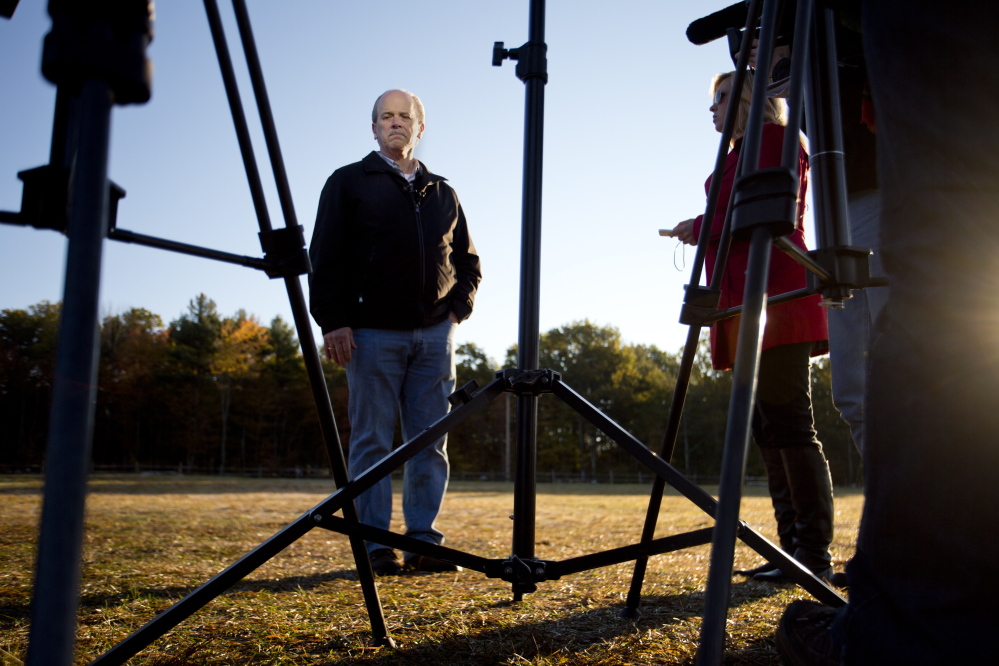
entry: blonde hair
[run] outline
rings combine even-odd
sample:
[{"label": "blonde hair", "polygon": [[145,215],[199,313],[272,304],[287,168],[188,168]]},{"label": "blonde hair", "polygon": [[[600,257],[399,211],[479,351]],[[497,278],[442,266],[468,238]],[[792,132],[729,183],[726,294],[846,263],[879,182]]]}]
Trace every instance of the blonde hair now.
[{"label": "blonde hair", "polygon": [[[744,135],[746,128],[753,91],[754,79],[752,72],[747,72],[740,97],[732,139],[733,143]],[[785,103],[782,99],[768,96],[765,100],[764,122],[783,126],[787,124],[787,112]],[[710,91],[712,96],[716,93],[721,83],[727,79],[734,77],[734,71],[717,74],[713,78]]]}]

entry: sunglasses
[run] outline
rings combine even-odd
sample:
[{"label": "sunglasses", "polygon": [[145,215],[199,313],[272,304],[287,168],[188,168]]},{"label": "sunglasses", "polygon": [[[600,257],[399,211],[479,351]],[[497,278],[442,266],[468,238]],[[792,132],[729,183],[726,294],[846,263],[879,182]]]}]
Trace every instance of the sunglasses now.
[{"label": "sunglasses", "polygon": [[713,99],[713,105],[718,105],[722,103],[728,93],[718,88],[715,93]]}]

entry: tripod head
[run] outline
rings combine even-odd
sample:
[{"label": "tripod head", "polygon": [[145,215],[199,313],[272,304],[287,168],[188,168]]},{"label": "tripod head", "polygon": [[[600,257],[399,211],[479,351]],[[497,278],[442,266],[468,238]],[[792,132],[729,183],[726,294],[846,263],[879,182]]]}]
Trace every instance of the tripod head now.
[{"label": "tripod head", "polygon": [[[737,53],[741,44],[741,39],[747,28],[748,2],[744,1],[734,4],[701,18],[692,21],[687,28],[686,35],[691,44],[702,45],[723,37],[728,37],[730,41],[730,52]],[[778,19],[775,46],[789,45],[793,41],[796,0],[788,0],[784,5]],[[760,29],[759,20],[753,27],[753,35],[758,37]]]},{"label": "tripod head", "polygon": [[[714,13],[691,22],[686,32],[688,40],[695,45],[703,45],[720,38],[727,37],[729,51],[733,64],[737,63],[738,55],[745,35],[750,31],[753,39],[758,39],[760,34],[759,21],[751,30],[747,25],[748,2],[739,2]],[[783,10],[779,17],[774,42],[775,47],[792,46],[794,37],[795,0],[791,0],[783,5]],[[774,80],[787,78],[790,68],[790,59],[783,59],[775,65]]]},{"label": "tripod head", "polygon": [[[74,2],[70,0],[49,0],[48,11],[52,18],[52,30],[45,36],[41,70],[47,79],[58,86],[50,164],[18,173],[24,183],[21,212],[0,211],[0,222],[25,225],[66,232],[72,200],[69,194],[72,185],[70,164],[79,138],[76,127],[81,109],[78,100],[83,84],[90,79],[99,79],[107,82],[116,104],[140,104],[150,100],[151,93],[152,65],[146,57],[146,48],[153,37],[153,4],[151,0],[116,0],[109,2]],[[119,199],[125,195],[124,190],[109,181],[108,227],[113,228]],[[19,0],[0,0],[0,15],[10,18]]]},{"label": "tripod head", "polygon": [[107,80],[117,104],[144,103],[149,100],[151,93],[152,65],[146,58],[145,51],[153,36],[153,0],[116,0],[112,2],[73,2],[69,0],[49,0],[49,12],[53,20],[52,31],[45,36],[42,69],[46,78],[56,84],[77,87],[87,78],[95,77]]},{"label": "tripod head", "polygon": [[[812,156],[810,160],[818,249],[805,256],[785,242],[776,245],[818,278],[817,290],[823,295],[822,305],[841,308],[853,289],[874,286],[869,273],[869,249],[852,247],[846,205],[847,197],[840,96],[837,67],[836,15],[830,8],[824,7],[815,13],[820,27],[810,32],[811,3],[787,0],[772,7],[771,17],[766,23],[748,14],[752,9],[747,2],[737,3],[692,22],[687,29],[688,40],[700,46],[727,35],[730,51],[738,73],[746,64],[750,45],[746,41],[747,35],[760,40],[759,67],[771,73],[774,83],[770,84],[768,96],[788,96],[790,134],[796,137],[801,116],[802,91],[807,92],[804,105]],[[790,57],[781,58],[771,72],[769,65],[777,47],[794,45],[796,35],[799,48],[790,50]],[[737,192],[732,203],[740,201]],[[732,221],[733,232],[739,226]],[[694,267],[698,271],[699,254]],[[769,42],[764,46],[762,36]]]},{"label": "tripod head", "polygon": [[20,0],[0,0],[0,16],[9,19],[11,18]]}]

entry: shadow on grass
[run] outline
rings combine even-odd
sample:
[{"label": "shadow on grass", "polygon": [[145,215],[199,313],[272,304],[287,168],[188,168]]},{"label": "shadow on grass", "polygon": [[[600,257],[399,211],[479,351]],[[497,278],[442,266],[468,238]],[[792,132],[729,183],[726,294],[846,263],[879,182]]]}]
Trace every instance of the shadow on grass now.
[{"label": "shadow on grass", "polygon": [[[358,581],[356,569],[342,569],[318,574],[289,576],[280,578],[241,580],[230,587],[220,591],[219,595],[247,592],[269,592],[273,593],[307,591],[313,590],[324,584],[339,580]],[[115,595],[87,595],[80,600],[83,607],[98,607],[118,605],[131,599],[144,598],[151,600],[168,600],[172,603],[185,597],[197,588],[197,585],[190,587],[175,586],[135,588]]]},{"label": "shadow on grass", "polygon": [[[705,592],[700,590],[683,594],[650,596],[643,599],[640,617],[630,619],[621,617],[622,605],[605,605],[569,611],[553,619],[449,632],[435,640],[422,631],[420,617],[404,624],[392,635],[399,644],[397,648],[370,648],[359,654],[329,658],[330,653],[347,652],[345,636],[329,642],[314,644],[307,652],[317,657],[316,665],[364,664],[370,666],[424,666],[446,664],[481,666],[521,663],[562,665],[605,663],[602,653],[609,652],[620,657],[641,649],[641,660],[621,662],[610,659],[606,663],[694,664]],[[739,649],[727,649],[721,663],[728,665],[745,664],[777,664],[772,638],[766,637],[743,643]],[[776,595],[781,589],[747,583],[737,583],[732,586],[731,609]],[[517,604],[506,600],[490,607],[509,607],[516,614]],[[689,635],[680,640],[669,638],[673,631]],[[369,637],[356,634],[350,638],[363,642]],[[659,644],[647,637],[656,634]]]},{"label": "shadow on grass", "polygon": [[243,580],[232,587],[232,591],[295,591],[299,590],[306,591],[311,590],[322,584],[338,580],[358,581],[358,575],[356,569],[350,568],[318,574],[289,576],[282,578],[251,580]]},{"label": "shadow on grass", "polygon": [[[339,580],[358,581],[356,569],[342,569],[319,574],[290,576],[282,578],[243,580],[223,591],[219,595],[247,592],[270,592],[274,593],[287,592],[310,591],[324,584]],[[113,594],[84,594],[80,600],[80,610],[89,610],[122,606],[131,601],[142,599],[152,602],[156,607],[165,609],[185,597],[196,589],[197,584],[190,587],[173,586],[159,587],[135,587]],[[8,623],[28,620],[30,614],[30,596],[24,595],[23,600],[9,598],[0,600],[0,628],[4,628]]]},{"label": "shadow on grass", "polygon": [[[408,616],[391,631],[400,647],[357,649],[357,644],[366,645],[371,638],[366,629],[325,641],[319,634],[296,646],[288,645],[289,651],[304,653],[313,665],[363,664],[373,666],[440,666],[447,663],[475,666],[521,663],[570,665],[603,663],[603,656],[642,655],[635,663],[693,664],[704,600],[703,588],[680,594],[650,595],[642,599],[639,618],[621,618],[622,605],[595,604],[587,607],[550,608],[549,619],[523,621],[526,613],[518,611],[518,604],[508,601],[480,605],[481,609],[509,608],[509,616],[492,616],[486,626],[474,624],[466,606],[461,612],[448,616],[442,628],[439,612]],[[282,592],[310,590],[333,580],[356,580],[355,570],[340,570],[322,574],[240,582],[229,592]],[[156,602],[172,601],[190,591],[176,588],[150,588],[113,595],[91,596],[82,600],[84,610],[119,605],[140,597]],[[727,649],[722,664],[777,664],[772,639],[768,636],[741,643],[738,649]],[[778,594],[781,587],[733,581],[729,614],[733,614],[738,608]],[[153,662],[160,665],[198,662],[200,654],[211,662],[211,640],[202,639],[182,650],[183,656],[158,655]],[[29,604],[1,603],[0,612],[6,623],[28,620]]]}]

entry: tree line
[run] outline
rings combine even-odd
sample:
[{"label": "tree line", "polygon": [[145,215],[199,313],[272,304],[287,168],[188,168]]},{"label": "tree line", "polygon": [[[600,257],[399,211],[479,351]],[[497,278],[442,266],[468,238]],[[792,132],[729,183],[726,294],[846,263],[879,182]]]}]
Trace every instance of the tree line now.
[{"label": "tree line", "polygon": [[[330,468],[304,364],[293,328],[277,316],[266,326],[243,310],[224,317],[203,293],[190,301],[187,311],[165,326],[160,316],[139,307],[104,317],[101,326],[98,387],[92,458],[94,465],[117,469],[175,469],[179,471],[258,474],[317,473]],[[580,320],[541,334],[539,366],[562,373],[563,381],[657,453],[660,449],[681,357],[649,345],[624,344],[618,329]],[[0,471],[36,470],[43,464],[60,305],[44,301],[26,308],[0,311]],[[651,480],[651,473],[559,399],[544,394],[538,402],[538,476],[580,481]],[[700,343],[672,461],[686,475],[708,481],[718,478],[732,374],[712,370],[704,339]],[[456,427],[448,436],[452,473],[460,477],[505,478],[514,466],[516,400],[507,393]],[[837,483],[860,483],[859,457],[831,402],[827,358],[813,364],[812,387],[817,427]],[[494,378],[498,364],[470,342],[457,349],[457,386],[474,379],[482,387]],[[343,445],[349,446],[350,427],[346,419],[347,385],[345,371],[323,357],[323,368]],[[763,476],[758,454],[750,452],[748,475]],[[509,348],[502,368],[516,368],[516,346]]]}]

